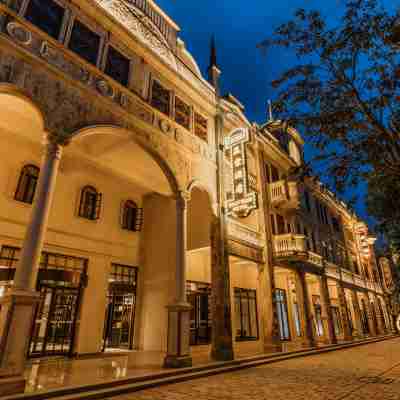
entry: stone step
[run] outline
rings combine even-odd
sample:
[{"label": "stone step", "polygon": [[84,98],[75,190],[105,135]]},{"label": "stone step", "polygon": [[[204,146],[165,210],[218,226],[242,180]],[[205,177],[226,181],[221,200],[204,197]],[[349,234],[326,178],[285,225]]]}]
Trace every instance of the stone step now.
[{"label": "stone step", "polygon": [[359,340],[351,342],[325,346],[320,348],[313,348],[283,353],[279,353],[243,358],[227,362],[219,362],[204,365],[137,377],[111,380],[101,383],[81,385],[55,389],[47,391],[1,397],[0,400],[45,400],[49,399],[62,400],[83,400],[102,399],[168,384],[176,383],[205,377],[209,376],[263,365],[304,356],[315,355],[332,351],[358,346],[399,337],[399,335],[387,335],[375,338]]}]

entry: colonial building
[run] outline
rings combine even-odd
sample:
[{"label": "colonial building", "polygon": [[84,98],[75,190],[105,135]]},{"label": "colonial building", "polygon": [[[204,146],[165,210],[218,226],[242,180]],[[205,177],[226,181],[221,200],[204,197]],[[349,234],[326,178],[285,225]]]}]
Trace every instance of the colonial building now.
[{"label": "colonial building", "polygon": [[287,129],[277,120],[259,126],[246,120],[243,105],[232,95],[219,95],[219,72],[213,47],[208,80],[203,77],[196,63],[179,38],[179,27],[151,0],[0,0],[0,378],[18,387],[26,358],[61,355],[74,356],[120,350],[160,352],[165,366],[191,366],[192,354],[204,352],[217,360],[345,340],[389,332],[391,328],[368,227],[317,182],[310,179],[301,182],[295,179],[291,170],[302,163],[302,137],[292,128]]}]

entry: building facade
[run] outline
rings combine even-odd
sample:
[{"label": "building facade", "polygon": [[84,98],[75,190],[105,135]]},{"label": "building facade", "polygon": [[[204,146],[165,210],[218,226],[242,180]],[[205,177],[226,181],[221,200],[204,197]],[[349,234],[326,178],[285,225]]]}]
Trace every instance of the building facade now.
[{"label": "building facade", "polygon": [[302,163],[302,137],[294,130],[275,120],[260,126],[247,120],[242,104],[232,95],[220,96],[218,88],[219,72],[213,51],[208,81],[201,74],[196,62],[178,37],[179,28],[152,0],[0,0],[0,376],[20,376],[26,357],[73,356],[119,350],[160,352],[165,366],[191,366],[192,354],[204,352],[219,360],[382,334],[392,330],[380,274],[367,226],[329,192],[311,178],[300,182],[291,171]]}]

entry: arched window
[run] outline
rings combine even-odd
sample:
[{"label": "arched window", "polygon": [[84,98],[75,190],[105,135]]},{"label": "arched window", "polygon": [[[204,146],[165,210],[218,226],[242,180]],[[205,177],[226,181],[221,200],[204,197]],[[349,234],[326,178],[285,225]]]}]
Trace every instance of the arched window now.
[{"label": "arched window", "polygon": [[85,186],[81,192],[79,212],[79,216],[88,219],[93,220],[97,220],[100,216],[102,195],[95,188],[91,186]]},{"label": "arched window", "polygon": [[122,212],[122,228],[126,230],[133,231],[141,231],[143,222],[143,210],[137,207],[136,203],[130,200],[124,201]]},{"label": "arched window", "polygon": [[33,165],[25,165],[22,169],[19,179],[17,189],[14,196],[15,200],[17,200],[25,203],[32,204],[36,188],[40,170],[39,168]]}]

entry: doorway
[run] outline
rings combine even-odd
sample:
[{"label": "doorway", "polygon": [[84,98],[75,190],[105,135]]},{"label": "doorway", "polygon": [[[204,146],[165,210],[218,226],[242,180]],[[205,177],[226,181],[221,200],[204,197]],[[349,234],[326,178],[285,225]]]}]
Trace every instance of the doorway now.
[{"label": "doorway", "polygon": [[207,283],[193,282],[187,281],[187,294],[188,302],[191,304],[192,308],[190,315],[190,345],[200,345],[209,344],[211,341],[211,311],[210,309],[211,285]]},{"label": "doorway", "polygon": [[128,266],[117,264],[112,264],[110,273],[106,307],[105,314],[105,320],[103,338],[103,351],[110,350],[131,350],[133,347],[133,340],[136,305],[137,267]]}]

